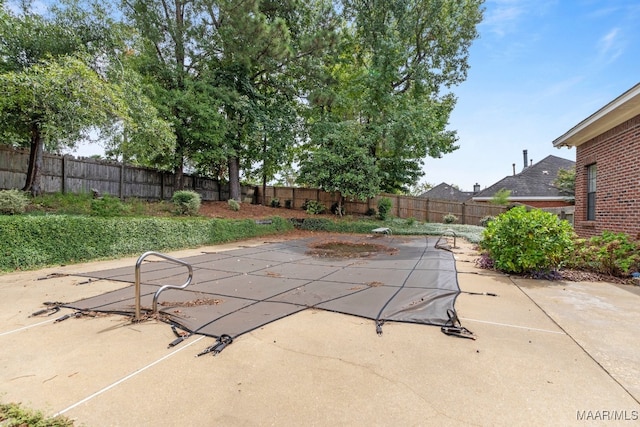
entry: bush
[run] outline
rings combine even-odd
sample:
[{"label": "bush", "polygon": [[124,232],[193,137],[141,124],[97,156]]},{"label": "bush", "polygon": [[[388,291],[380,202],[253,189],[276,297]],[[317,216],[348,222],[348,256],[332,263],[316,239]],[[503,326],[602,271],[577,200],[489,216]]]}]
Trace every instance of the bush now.
[{"label": "bush", "polygon": [[319,231],[330,231],[332,223],[330,220],[322,218],[305,218],[300,227],[302,230]]},{"label": "bush", "polygon": [[104,195],[103,197],[91,200],[91,215],[105,217],[123,216],[130,212],[130,207],[122,202],[119,198],[108,195]]},{"label": "bush", "polygon": [[27,206],[29,205],[30,201],[27,195],[23,192],[19,190],[15,189],[7,190],[0,191],[0,214],[20,214],[25,212]]},{"label": "bush", "polygon": [[62,416],[52,417],[47,417],[40,411],[33,410],[22,406],[20,404],[11,403],[7,404],[0,404],[0,425],[8,427],[17,426],[57,427],[73,427],[74,424],[72,420]]},{"label": "bush", "polygon": [[483,240],[480,245],[482,249],[486,250],[493,261],[497,270],[509,273],[527,273],[554,270],[560,266],[572,249],[572,238],[574,234],[571,225],[566,221],[558,219],[556,215],[535,209],[528,211],[522,205],[500,215],[488,224],[483,233]]},{"label": "bush", "polygon": [[239,202],[233,199],[229,199],[228,201],[228,205],[230,209],[237,212],[238,211],[239,211],[241,206]]},{"label": "bush", "polygon": [[458,221],[458,217],[453,214],[449,213],[443,217],[443,222],[446,224],[450,224],[454,223]]},{"label": "bush", "polygon": [[258,224],[252,220],[212,220],[201,218],[109,218],[63,215],[18,216],[0,216],[0,271],[22,270],[39,268],[50,265],[75,263],[98,259],[135,255],[151,250],[159,251],[179,249],[219,243],[277,233],[292,229],[292,225],[282,218],[274,217],[270,224]]},{"label": "bush", "polygon": [[321,214],[325,212],[326,208],[323,203],[313,200],[310,200],[306,201],[303,207],[307,214],[314,215]]},{"label": "bush", "polygon": [[378,200],[378,218],[381,220],[386,220],[388,217],[392,208],[392,203],[391,199],[384,197]]},{"label": "bush", "polygon": [[576,239],[574,243],[574,250],[568,260],[566,266],[570,268],[592,271],[599,273],[621,277],[627,277],[632,273],[640,270],[640,242],[631,240],[629,236],[623,233],[616,233],[608,231],[604,231],[601,236],[595,236],[589,239]]},{"label": "bush", "polygon": [[375,216],[376,214],[376,210],[373,208],[368,208],[366,212],[365,213],[366,216]]},{"label": "bush", "polygon": [[414,225],[416,223],[416,219],[415,217],[411,217],[406,219],[406,225],[410,227]]},{"label": "bush", "polygon": [[272,198],[270,202],[270,206],[274,208],[279,208],[281,206],[278,198]]},{"label": "bush", "polygon": [[172,197],[172,201],[174,204],[176,209],[176,213],[180,215],[197,215],[200,208],[201,202],[201,198],[199,194],[193,191],[184,190],[180,190],[175,192]]}]

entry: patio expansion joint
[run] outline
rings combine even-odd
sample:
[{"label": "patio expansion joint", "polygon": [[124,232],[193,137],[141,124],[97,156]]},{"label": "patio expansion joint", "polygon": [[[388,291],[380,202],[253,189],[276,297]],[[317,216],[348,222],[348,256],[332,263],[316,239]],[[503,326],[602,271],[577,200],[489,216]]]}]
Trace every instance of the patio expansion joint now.
[{"label": "patio expansion joint", "polygon": [[640,405],[640,400],[630,392],[630,390],[623,385],[617,378],[591,354],[567,331],[541,306],[523,289],[509,276],[508,277],[510,282],[518,289],[543,313],[561,330],[582,350],[582,352],[606,373],[608,377],[614,381],[619,387],[625,391],[628,396]]}]

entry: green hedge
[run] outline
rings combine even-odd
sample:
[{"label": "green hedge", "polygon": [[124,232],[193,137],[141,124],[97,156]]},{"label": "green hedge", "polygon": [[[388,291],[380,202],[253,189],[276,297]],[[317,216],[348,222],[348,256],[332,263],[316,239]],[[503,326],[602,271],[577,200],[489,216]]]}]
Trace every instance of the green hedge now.
[{"label": "green hedge", "polygon": [[50,215],[40,216],[22,215],[20,216],[0,216],[0,271],[8,271],[34,269],[50,265],[68,264],[104,258],[135,255],[151,250],[158,251],[172,250],[226,242],[276,233],[292,229],[290,222],[278,217],[271,218],[271,224],[258,224],[252,220],[235,220],[192,218],[109,218],[63,215]]}]

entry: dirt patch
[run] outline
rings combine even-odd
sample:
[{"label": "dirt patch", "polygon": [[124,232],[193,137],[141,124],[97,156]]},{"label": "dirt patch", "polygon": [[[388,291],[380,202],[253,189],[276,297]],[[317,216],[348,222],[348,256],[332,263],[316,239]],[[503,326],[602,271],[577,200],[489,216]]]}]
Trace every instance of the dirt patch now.
[{"label": "dirt patch", "polygon": [[396,253],[397,249],[388,247],[383,245],[367,243],[355,243],[335,240],[333,241],[328,241],[312,244],[307,252],[308,255],[319,257],[336,258],[363,258],[370,257],[378,253],[386,253],[392,255]]},{"label": "dirt patch", "polygon": [[308,215],[305,210],[299,209],[275,208],[268,206],[257,205],[245,203],[241,203],[238,211],[232,210],[226,201],[202,201],[199,213],[200,215],[212,218],[245,219],[267,219],[274,216],[277,216],[289,219],[290,218],[302,219],[309,218],[334,218],[335,216],[331,214],[315,215]]},{"label": "dirt patch", "polygon": [[633,285],[634,283],[632,278],[623,278],[592,272],[577,270],[572,270],[568,269],[559,271],[562,280],[578,282],[580,281],[589,282],[605,282],[618,284]]}]

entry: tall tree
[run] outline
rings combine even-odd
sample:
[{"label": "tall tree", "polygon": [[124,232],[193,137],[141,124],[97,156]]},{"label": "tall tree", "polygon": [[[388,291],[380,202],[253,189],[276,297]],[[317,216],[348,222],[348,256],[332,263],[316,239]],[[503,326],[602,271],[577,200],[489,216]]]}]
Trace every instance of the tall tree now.
[{"label": "tall tree", "polygon": [[[0,86],[3,91],[0,102],[0,133],[5,141],[15,146],[26,146],[31,150],[24,190],[37,194],[41,192],[41,169],[44,150],[56,151],[63,146],[72,147],[93,128],[112,129],[116,123],[122,128],[129,128],[133,137],[148,140],[154,139],[170,145],[173,137],[167,123],[157,119],[156,111],[143,97],[135,96],[138,88],[129,81],[126,88],[108,80],[109,58],[102,49],[110,41],[99,32],[79,31],[80,27],[64,25],[63,13],[48,19],[34,14],[27,8],[20,14],[16,15],[3,8],[0,23]],[[146,127],[135,126],[135,117],[148,119]],[[93,16],[101,16],[98,10]],[[76,7],[72,2],[70,8]]]},{"label": "tall tree", "polygon": [[176,143],[171,162],[175,178],[174,189],[183,189],[184,162],[204,145],[214,145],[219,142],[224,132],[224,125],[218,111],[219,107],[216,96],[212,89],[202,81],[201,74],[202,58],[208,53],[205,44],[207,37],[215,38],[202,15],[204,10],[211,3],[192,0],[123,0],[122,10],[126,18],[138,31],[139,41],[131,61],[145,78],[150,87],[149,94],[157,108],[165,119],[171,122],[175,130]]},{"label": "tall tree", "polygon": [[[354,120],[362,128],[360,132],[351,133],[364,141],[370,156],[374,159],[382,190],[388,192],[406,192],[421,176],[422,159],[428,155],[434,158],[457,149],[455,132],[446,130],[450,113],[455,103],[455,96],[445,91],[466,79],[468,48],[477,35],[476,26],[482,18],[481,0],[345,0],[342,4],[346,19],[344,43],[339,58],[328,66],[329,83],[314,100],[316,111],[332,115],[335,120]],[[355,147],[363,142],[352,141]]]}]

